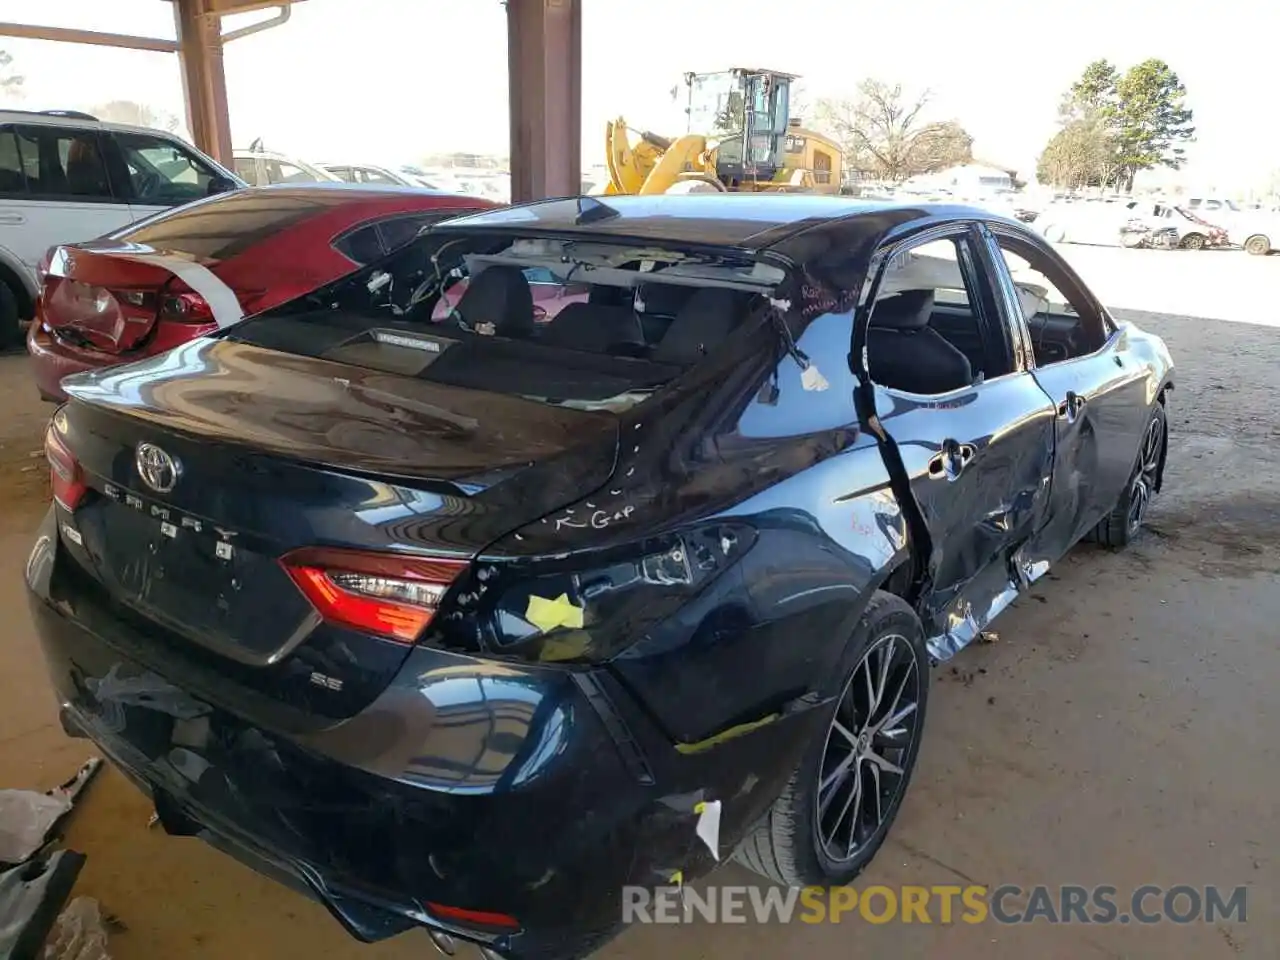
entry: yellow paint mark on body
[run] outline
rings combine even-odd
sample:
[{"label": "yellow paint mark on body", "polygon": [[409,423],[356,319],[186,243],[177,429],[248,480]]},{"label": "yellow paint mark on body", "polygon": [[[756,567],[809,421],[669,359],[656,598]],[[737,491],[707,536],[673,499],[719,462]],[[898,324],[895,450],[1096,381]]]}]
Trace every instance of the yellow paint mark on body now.
[{"label": "yellow paint mark on body", "polygon": [[581,629],[584,624],[583,609],[572,602],[563,592],[559,597],[551,599],[530,595],[524,619],[545,633],[560,627],[575,629]]}]

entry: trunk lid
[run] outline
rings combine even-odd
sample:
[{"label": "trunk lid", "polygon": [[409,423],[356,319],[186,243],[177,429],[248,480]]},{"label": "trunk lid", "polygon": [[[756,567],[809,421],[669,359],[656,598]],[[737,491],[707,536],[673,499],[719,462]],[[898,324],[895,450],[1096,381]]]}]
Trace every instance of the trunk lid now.
[{"label": "trunk lid", "polygon": [[[567,410],[502,395],[435,384],[226,341],[197,340],[162,357],[68,378],[65,439],[92,490],[72,517],[81,542],[67,547],[111,599],[167,637],[168,654],[182,651],[216,675],[328,715],[348,715],[370,701],[389,681],[410,647],[323,622],[278,560],[290,551],[316,546],[469,560],[494,540],[600,488],[613,472],[618,428],[613,415]],[[156,478],[140,463],[139,444],[162,451],[170,472]]]},{"label": "trunk lid", "polygon": [[[52,332],[76,344],[116,356],[141,347],[160,321],[207,324],[215,319],[207,301],[175,274],[196,270],[206,284],[220,285],[217,261],[198,262],[163,248],[111,238],[55,249],[43,280],[43,321]],[[243,304],[247,299],[241,292],[228,293]]]}]

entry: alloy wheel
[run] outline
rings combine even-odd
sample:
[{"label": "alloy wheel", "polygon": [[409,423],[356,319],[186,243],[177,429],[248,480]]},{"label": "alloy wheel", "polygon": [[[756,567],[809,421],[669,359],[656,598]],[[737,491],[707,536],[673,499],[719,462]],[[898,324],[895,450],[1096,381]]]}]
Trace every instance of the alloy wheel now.
[{"label": "alloy wheel", "polygon": [[913,746],[920,733],[921,668],[909,640],[898,634],[886,634],[875,641],[856,665],[844,690],[829,729],[819,770],[815,823],[818,845],[833,862],[842,863],[854,859],[887,824],[906,783]]},{"label": "alloy wheel", "polygon": [[1127,520],[1130,532],[1135,532],[1142,524],[1154,490],[1159,470],[1160,457],[1164,438],[1160,417],[1152,417],[1145,432],[1140,451],[1140,460],[1132,486]]}]

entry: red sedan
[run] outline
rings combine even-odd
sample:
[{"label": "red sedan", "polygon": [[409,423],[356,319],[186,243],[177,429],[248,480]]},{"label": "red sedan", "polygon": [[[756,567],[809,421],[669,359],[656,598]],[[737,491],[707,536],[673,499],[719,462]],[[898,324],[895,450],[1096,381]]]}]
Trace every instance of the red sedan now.
[{"label": "red sedan", "polygon": [[27,340],[37,386],[45,400],[64,400],[60,382],[68,374],[136,360],[159,353],[308,292],[386,254],[410,240],[424,224],[496,205],[480,198],[428,192],[414,188],[305,184],[247,189],[200,201],[133,224],[102,239],[52,248],[43,267],[42,290]]}]

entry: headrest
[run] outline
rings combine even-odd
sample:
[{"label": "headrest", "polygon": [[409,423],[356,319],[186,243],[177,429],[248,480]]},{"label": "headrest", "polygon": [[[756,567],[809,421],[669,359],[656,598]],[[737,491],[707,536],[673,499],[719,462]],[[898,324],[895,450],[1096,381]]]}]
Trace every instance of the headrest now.
[{"label": "headrest", "polygon": [[926,328],[934,307],[935,295],[933,290],[908,290],[874,303],[870,324],[871,327],[905,330],[916,330]]},{"label": "headrest", "polygon": [[653,353],[653,360],[660,362],[686,364],[694,363],[720,345],[742,319],[751,294],[722,288],[701,288],[681,308]]},{"label": "headrest", "polygon": [[533,301],[529,283],[521,270],[515,267],[502,265],[488,267],[471,279],[454,310],[471,329],[480,329],[482,324],[492,324],[494,335],[513,338],[530,336],[534,329]]}]

